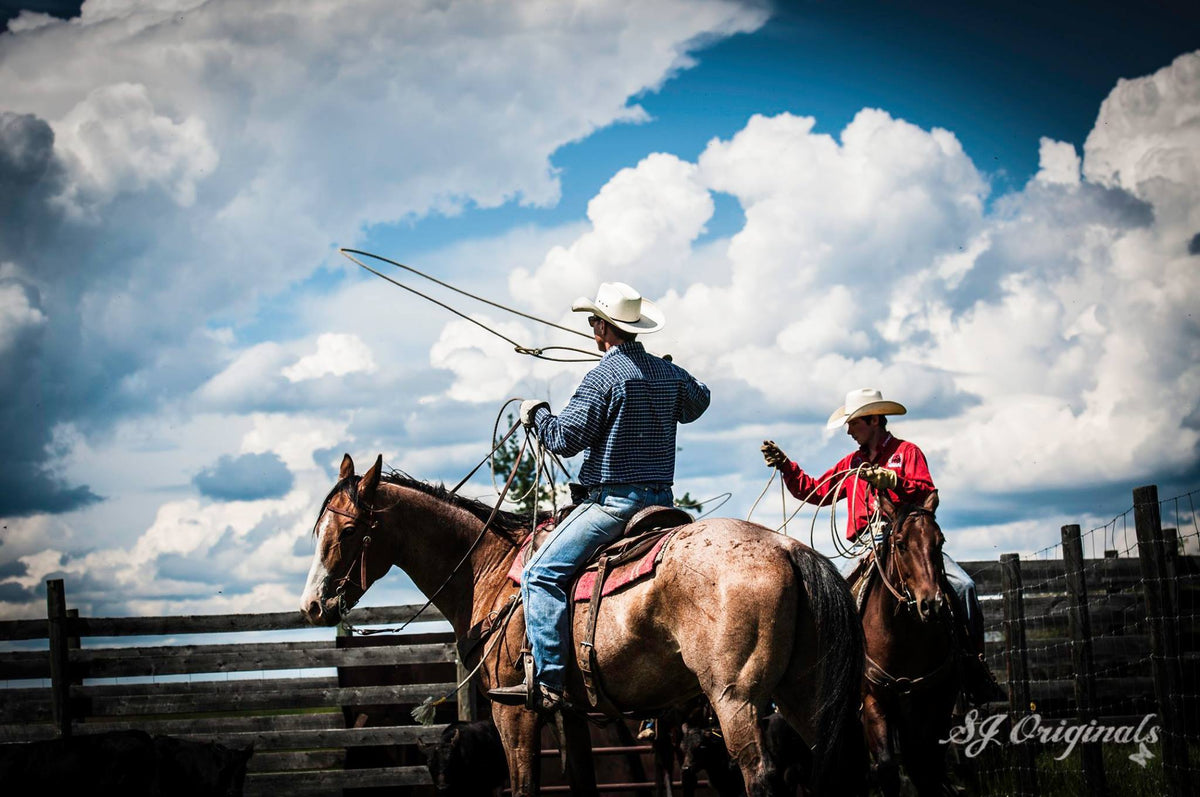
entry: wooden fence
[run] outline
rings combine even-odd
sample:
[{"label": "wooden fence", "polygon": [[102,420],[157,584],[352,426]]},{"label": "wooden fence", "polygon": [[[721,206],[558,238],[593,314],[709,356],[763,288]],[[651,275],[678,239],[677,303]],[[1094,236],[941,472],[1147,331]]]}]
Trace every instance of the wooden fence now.
[{"label": "wooden fence", "polygon": [[[416,742],[435,737],[450,719],[474,715],[470,700],[440,706],[434,726],[413,726],[408,710],[426,698],[445,695],[462,675],[449,632],[409,635],[339,636],[317,641],[263,641],[178,645],[175,638],[201,634],[256,634],[306,628],[299,613],[141,618],[86,618],[69,609],[61,580],[48,583],[48,620],[0,621],[0,641],[40,648],[0,652],[0,742],[23,741],[131,728],[255,749],[246,783],[246,794],[327,794],[381,787],[433,794]],[[1138,541],[1125,550],[1101,549],[1101,555],[1085,558],[1083,542],[1097,543],[1076,526],[1063,527],[1060,556],[960,563],[976,580],[984,609],[990,663],[1009,692],[1009,721],[1034,712],[1057,721],[1123,723],[1155,713],[1162,730],[1155,755],[1160,757],[1163,794],[1198,794],[1193,749],[1197,740],[1200,558],[1178,556],[1172,530],[1162,530],[1155,488],[1139,488],[1134,499]],[[962,762],[997,785],[994,794],[1037,794],[1046,785],[1031,745],[1017,745],[1000,758]],[[629,759],[607,775],[609,792],[646,790],[652,769],[649,746],[632,743],[626,725],[621,736],[593,736],[607,755]],[[1065,793],[1114,794],[1097,745],[1079,745]],[[411,618],[416,606],[356,609],[354,620],[358,626],[397,625]],[[548,741],[542,778],[547,791],[564,791]],[[50,684],[22,685],[25,678]],[[420,622],[442,620],[435,612]]]},{"label": "wooden fence", "polygon": [[[332,635],[325,641],[245,642],[218,644],[144,644],[147,639],[203,634],[259,634],[306,627],[299,613],[129,618],[86,618],[67,611],[62,581],[48,581],[49,620],[0,622],[0,640],[45,640],[48,650],[10,651],[0,654],[0,680],[50,679],[50,686],[5,688],[0,699],[0,742],[24,741],[131,728],[240,747],[254,744],[245,794],[328,794],[351,788],[429,784],[429,777],[413,745],[435,737],[459,709],[455,702],[439,711],[438,724],[426,727],[404,722],[373,727],[362,719],[384,711],[404,713],[427,697],[439,697],[454,688],[456,658],[451,634],[421,635],[409,643],[358,647]],[[380,667],[419,670],[427,677],[385,685],[347,685],[355,672]],[[417,607],[389,607],[356,611],[356,623],[399,624],[410,618]],[[400,750],[399,764],[366,769],[344,768],[363,752],[381,748]],[[82,642],[98,637],[118,642],[99,648]],[[420,618],[420,622],[443,619],[434,611]],[[138,644],[120,647],[119,639],[135,637]]]}]

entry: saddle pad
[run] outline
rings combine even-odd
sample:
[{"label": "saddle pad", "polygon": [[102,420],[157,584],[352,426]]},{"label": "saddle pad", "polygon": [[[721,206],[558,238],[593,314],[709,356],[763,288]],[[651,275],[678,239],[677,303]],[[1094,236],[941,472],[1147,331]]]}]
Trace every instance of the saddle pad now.
[{"label": "saddle pad", "polygon": [[[602,586],[601,596],[607,596],[623,588],[653,576],[666,544],[674,535],[676,530],[672,529],[664,534],[641,556],[610,569]],[[585,602],[590,600],[596,576],[596,562],[592,561],[575,582],[573,593],[573,602]],[[528,538],[516,557],[508,574],[509,579],[517,584],[521,584],[522,568],[527,548],[532,540]]]},{"label": "saddle pad", "polygon": [[871,555],[867,554],[860,559],[847,577],[852,595],[855,601],[857,611],[861,615],[864,609],[866,597],[872,583],[877,576],[875,569],[872,565]]}]

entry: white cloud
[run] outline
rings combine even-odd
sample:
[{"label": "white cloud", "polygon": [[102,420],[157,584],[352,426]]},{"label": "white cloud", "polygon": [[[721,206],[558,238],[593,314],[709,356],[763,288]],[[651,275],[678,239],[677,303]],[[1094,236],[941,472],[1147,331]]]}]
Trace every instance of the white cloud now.
[{"label": "white cloud", "polygon": [[208,138],[203,120],[193,115],[177,122],[155,110],[146,86],[140,84],[120,83],[94,89],[54,125],[57,150],[70,169],[72,182],[60,198],[71,210],[90,215],[96,212],[96,205],[105,203],[118,193],[142,191],[151,185],[160,188],[178,205],[187,208],[195,203],[197,183],[217,167],[218,153]]},{"label": "white cloud", "polygon": [[292,383],[319,378],[327,375],[342,376],[352,373],[371,373],[377,370],[370,348],[356,335],[350,334],[324,333],[317,338],[317,350],[312,354],[304,357],[282,371],[283,375]]},{"label": "white cloud", "polygon": [[1043,137],[1039,144],[1039,169],[1034,179],[1047,183],[1070,186],[1079,184],[1081,163],[1073,145]]}]

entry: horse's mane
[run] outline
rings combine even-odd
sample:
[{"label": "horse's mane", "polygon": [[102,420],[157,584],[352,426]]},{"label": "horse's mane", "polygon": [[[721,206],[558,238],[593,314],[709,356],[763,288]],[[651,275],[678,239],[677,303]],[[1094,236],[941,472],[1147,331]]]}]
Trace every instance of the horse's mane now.
[{"label": "horse's mane", "polygon": [[[467,511],[482,522],[486,522],[495,508],[477,500],[461,496],[448,490],[444,485],[425,482],[400,471],[393,470],[381,475],[381,482],[416,490],[432,497],[437,500]],[[489,528],[516,546],[520,544],[529,533],[528,517],[503,510],[498,510]],[[323,501],[318,515],[319,519],[334,496],[345,490],[356,509],[363,510],[369,509],[361,504],[358,487],[361,478],[352,476],[337,480]],[[538,513],[540,522],[543,513]],[[314,535],[317,528],[314,523]]]}]

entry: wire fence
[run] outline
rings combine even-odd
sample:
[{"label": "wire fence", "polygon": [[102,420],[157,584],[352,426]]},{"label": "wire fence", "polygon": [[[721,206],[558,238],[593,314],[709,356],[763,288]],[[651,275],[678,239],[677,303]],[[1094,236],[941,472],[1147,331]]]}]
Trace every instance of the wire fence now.
[{"label": "wire fence", "polygon": [[1006,682],[1009,704],[974,716],[973,747],[966,743],[953,744],[952,757],[958,775],[973,795],[1188,795],[1200,793],[1200,622],[1196,621],[1200,592],[1200,521],[1195,510],[1197,490],[1159,501],[1155,486],[1135,489],[1133,506],[1103,525],[1084,531],[1073,525],[1062,527],[1062,542],[1023,558],[1011,553],[1002,557],[998,567],[976,573],[979,590],[985,597],[989,664]]}]

